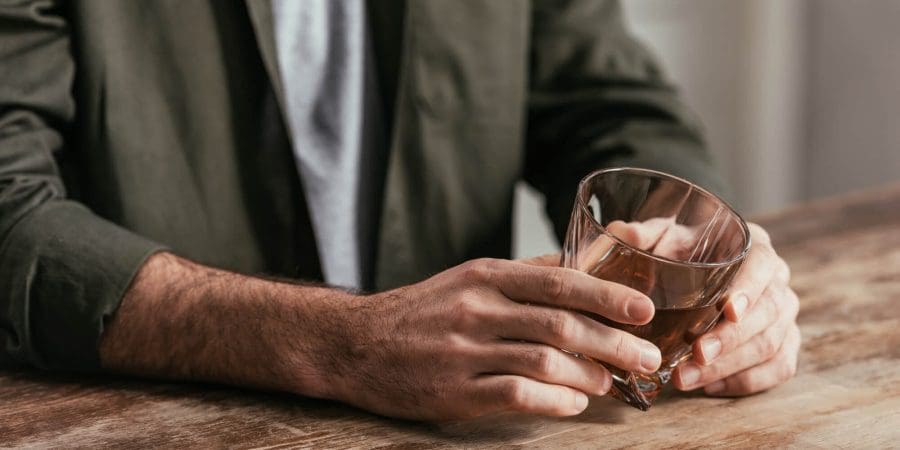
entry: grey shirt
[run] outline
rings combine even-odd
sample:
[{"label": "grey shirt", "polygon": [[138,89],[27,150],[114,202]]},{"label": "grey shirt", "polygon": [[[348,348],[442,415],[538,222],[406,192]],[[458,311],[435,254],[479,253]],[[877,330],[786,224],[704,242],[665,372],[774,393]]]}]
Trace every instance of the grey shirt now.
[{"label": "grey shirt", "polygon": [[272,0],[276,46],[280,72],[284,81],[284,101],[295,161],[305,191],[325,282],[332,284],[357,288],[368,287],[373,270],[377,206],[378,170],[380,162],[381,124],[379,120],[377,91],[364,0]]}]

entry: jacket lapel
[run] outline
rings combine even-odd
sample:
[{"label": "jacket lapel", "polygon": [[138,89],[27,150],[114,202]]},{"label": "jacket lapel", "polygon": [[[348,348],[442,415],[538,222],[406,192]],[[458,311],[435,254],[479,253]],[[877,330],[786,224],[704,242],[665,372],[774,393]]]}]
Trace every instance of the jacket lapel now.
[{"label": "jacket lapel", "polygon": [[[398,144],[398,126],[404,122],[404,108],[398,107],[402,97],[410,94],[404,92],[404,79],[409,78],[406,74],[408,45],[404,41],[406,22],[406,0],[367,0],[367,10],[381,97],[384,104],[384,125],[388,133],[387,145],[389,149],[386,161],[383,202],[380,214],[379,235],[375,265],[375,288],[380,289],[394,286],[404,280],[403,272],[410,266],[412,247],[408,234],[410,212],[404,208],[406,202],[402,184],[397,177],[404,171],[394,149]],[[283,116],[285,112],[283,82],[278,65],[271,0],[245,0],[259,50]]]},{"label": "jacket lapel", "polygon": [[283,115],[285,111],[283,85],[278,64],[271,4],[270,0],[245,0],[248,12],[253,28],[259,50],[271,83],[280,109]]},{"label": "jacket lapel", "polygon": [[385,111],[383,123],[387,132],[384,180],[374,271],[374,287],[378,290],[392,288],[408,280],[404,276],[412,265],[414,245],[411,241],[410,224],[411,212],[407,209],[404,158],[398,147],[404,145],[402,137],[407,133],[406,129],[411,119],[409,111],[404,106],[410,93],[409,76],[410,47],[406,30],[409,26],[407,0],[368,0],[367,8],[378,76],[380,92]]},{"label": "jacket lapel", "polygon": [[384,104],[384,124],[387,130],[391,130],[393,123],[403,47],[404,28],[406,21],[405,13],[406,9],[406,0],[368,0],[366,7],[370,26],[370,35],[372,40],[381,98]]}]

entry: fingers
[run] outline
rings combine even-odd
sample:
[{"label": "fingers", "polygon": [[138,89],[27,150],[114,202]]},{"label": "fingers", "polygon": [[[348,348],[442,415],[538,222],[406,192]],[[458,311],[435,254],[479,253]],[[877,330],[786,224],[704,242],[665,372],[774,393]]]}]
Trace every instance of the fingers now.
[{"label": "fingers", "polygon": [[680,389],[687,390],[702,387],[710,395],[743,395],[768,389],[790,378],[795,372],[800,340],[799,332],[795,323],[800,304],[795,293],[789,288],[790,270],[786,263],[776,255],[764,230],[750,223],[753,248],[735,279],[729,292],[730,299],[725,309],[726,320],[694,343],[695,362],[684,363],[676,371],[673,384]]},{"label": "fingers", "polygon": [[695,230],[687,226],[676,224],[674,218],[653,218],[640,222],[629,222],[615,221],[608,224],[607,229],[621,240],[632,246],[659,256],[675,260],[687,260],[691,255],[697,243],[697,234]]},{"label": "fingers", "polygon": [[742,396],[764,391],[772,388],[788,380],[796,374],[801,338],[799,330],[796,326],[791,326],[781,349],[775,357],[763,363],[735,374],[724,379],[711,383],[704,388],[705,394],[717,396]]},{"label": "fingers", "polygon": [[[644,250],[651,251],[667,228],[672,220],[652,219],[645,222],[633,222],[613,221],[606,225],[607,232],[632,247]],[[587,272],[593,271],[599,261],[604,260],[614,246],[619,245],[617,241],[605,236],[601,236],[586,245],[582,245],[579,249],[575,268]]]},{"label": "fingers", "polygon": [[773,358],[780,350],[790,329],[796,326],[792,321],[779,321],[753,337],[736,349],[719,357],[709,365],[702,366],[690,361],[684,363],[677,368],[673,380],[676,387],[682,390],[689,390],[704,386],[760,364]]},{"label": "fingers", "polygon": [[625,370],[651,373],[659,368],[661,361],[660,350],[651,343],[624,331],[606,326],[584,315],[575,312],[534,305],[523,305],[511,302],[510,306],[494,319],[493,329],[497,330],[498,336],[507,339],[541,343],[585,355]]},{"label": "fingers", "polygon": [[600,364],[577,358],[558,349],[546,345],[509,341],[505,341],[491,348],[482,354],[482,363],[486,373],[522,375],[546,383],[567,386],[592,395],[605,395],[611,387],[612,380],[608,371]]},{"label": "fingers", "polygon": [[681,261],[686,261],[690,259],[697,245],[698,231],[683,225],[679,225],[671,223],[664,231],[656,244],[650,251],[655,255],[660,256],[674,260]]},{"label": "fingers", "polygon": [[786,264],[777,255],[771,245],[768,235],[762,228],[755,224],[749,224],[753,244],[750,252],[734,279],[728,293],[729,301],[725,308],[725,317],[732,322],[738,322],[759,298],[764,290],[777,276],[784,277],[789,277],[789,271]]},{"label": "fingers", "polygon": [[480,410],[485,413],[504,411],[514,411],[551,416],[569,416],[578,414],[586,408],[588,403],[588,398],[585,393],[569,387],[545,383],[525,377],[512,375],[485,375],[474,378],[470,383],[469,393]]},{"label": "fingers", "polygon": [[610,222],[607,226],[607,230],[621,240],[633,247],[644,250],[651,251],[669,231],[671,228],[676,227],[674,220],[670,218],[653,218],[639,222],[630,222],[616,221]]},{"label": "fingers", "polygon": [[[720,355],[729,353],[779,320],[779,307],[776,300],[776,293],[785,296],[784,290],[770,285],[763,294],[761,299],[757,302],[740,322],[723,321],[718,324],[709,332],[697,339],[693,345],[693,354],[696,361],[703,365],[708,365]],[[790,303],[788,298],[784,303]]]},{"label": "fingers", "polygon": [[542,304],[594,313],[620,323],[635,324],[644,324],[650,321],[654,312],[653,302],[642,293],[623,285],[599,279],[575,270],[556,267],[540,267],[504,260],[485,260],[475,262],[467,267],[467,275],[473,282],[496,286],[507,298],[517,301]]}]

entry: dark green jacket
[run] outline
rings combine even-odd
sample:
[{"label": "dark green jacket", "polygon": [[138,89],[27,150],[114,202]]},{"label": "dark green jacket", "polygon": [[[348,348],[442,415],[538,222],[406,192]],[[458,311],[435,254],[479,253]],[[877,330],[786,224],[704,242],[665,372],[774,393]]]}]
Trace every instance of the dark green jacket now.
[{"label": "dark green jacket", "polygon": [[[115,310],[132,277],[149,254],[163,248],[204,263],[242,272],[300,276],[317,261],[302,194],[280,111],[281,82],[276,66],[269,1],[161,0],[157,1],[91,0],[67,2],[0,0],[0,365],[28,364],[48,368],[91,370],[99,367],[97,344],[104,322]],[[373,288],[382,289],[416,281],[470,258],[509,256],[513,185],[522,178],[541,190],[557,232],[563,234],[577,181],[590,170],[611,165],[644,166],[672,172],[709,186],[714,179],[696,126],[649,55],[624,29],[619,4],[609,1],[416,1],[376,0],[369,5],[386,120],[390,132]]]}]

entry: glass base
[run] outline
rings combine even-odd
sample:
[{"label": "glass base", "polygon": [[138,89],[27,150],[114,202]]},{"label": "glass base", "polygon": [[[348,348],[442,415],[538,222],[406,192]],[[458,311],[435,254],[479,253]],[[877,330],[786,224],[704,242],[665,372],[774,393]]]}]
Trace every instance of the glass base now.
[{"label": "glass base", "polygon": [[609,393],[613,397],[643,411],[649,410],[652,403],[662,390],[663,386],[670,380],[672,369],[664,368],[651,375],[636,374],[632,372],[624,372],[617,369],[611,369],[613,383]]},{"label": "glass base", "polygon": [[643,374],[625,371],[588,356],[578,353],[568,351],[563,349],[563,351],[577,358],[589,361],[603,365],[610,373],[612,377],[612,385],[608,395],[643,411],[647,411],[667,383],[671,380],[672,373],[677,365],[686,360],[691,358],[692,354],[689,348],[676,355],[672,361],[668,361],[659,370],[652,374]]}]

